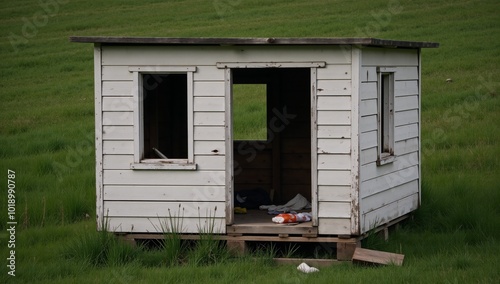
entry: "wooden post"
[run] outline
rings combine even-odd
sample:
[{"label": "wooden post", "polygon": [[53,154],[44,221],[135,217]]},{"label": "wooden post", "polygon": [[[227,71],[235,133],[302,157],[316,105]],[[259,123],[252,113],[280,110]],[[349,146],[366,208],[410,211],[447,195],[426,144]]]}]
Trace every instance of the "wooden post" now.
[{"label": "wooden post", "polygon": [[227,248],[232,256],[242,256],[245,254],[246,250],[246,242],[242,240],[227,240]]},{"label": "wooden post", "polygon": [[360,241],[356,241],[354,242],[338,242],[337,245],[337,260],[342,261],[351,261],[353,255],[356,248],[361,246],[361,245]]}]

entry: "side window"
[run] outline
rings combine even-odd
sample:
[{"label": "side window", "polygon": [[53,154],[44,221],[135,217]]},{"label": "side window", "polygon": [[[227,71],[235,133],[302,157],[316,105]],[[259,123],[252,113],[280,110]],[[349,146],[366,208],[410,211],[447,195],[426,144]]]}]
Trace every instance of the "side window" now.
[{"label": "side window", "polygon": [[134,164],[130,165],[132,169],[184,169],[193,170],[197,168],[194,163],[193,144],[193,73],[197,68],[193,67],[130,67],[129,71],[134,73],[134,82],[135,86],[134,95],[134,124],[135,128],[134,143]]},{"label": "side window", "polygon": [[380,165],[394,161],[394,85],[394,68],[380,67],[378,69],[378,124],[378,164]]}]

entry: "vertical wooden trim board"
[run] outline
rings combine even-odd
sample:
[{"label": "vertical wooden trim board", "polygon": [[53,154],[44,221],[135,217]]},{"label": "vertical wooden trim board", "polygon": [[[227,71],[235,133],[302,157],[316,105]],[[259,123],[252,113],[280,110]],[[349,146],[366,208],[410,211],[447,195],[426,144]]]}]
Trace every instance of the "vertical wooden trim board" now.
[{"label": "vertical wooden trim board", "polygon": [[193,104],[194,99],[193,82],[193,72],[187,72],[187,112],[188,116],[187,120],[188,132],[188,163],[194,163],[194,128],[193,121],[194,117]]},{"label": "vertical wooden trim board", "polygon": [[422,69],[421,60],[421,49],[419,49],[418,52],[418,207],[422,206],[421,205],[421,196],[422,174],[421,167],[422,163],[421,156],[422,150],[421,146],[422,142],[421,127],[422,119],[421,114],[422,110],[421,105],[421,99],[422,95],[421,86],[421,67]]},{"label": "vertical wooden trim board", "polygon": [[225,177],[226,199],[226,225],[230,225],[233,224],[233,213],[234,209],[233,198],[234,183],[233,172],[233,138],[232,115],[232,82],[231,69],[227,68],[225,70],[225,140],[225,162],[226,172]]},{"label": "vertical wooden trim board", "polygon": [[102,130],[102,84],[101,80],[102,66],[101,68],[102,60],[102,52],[100,44],[94,44],[94,79],[95,89],[94,93],[95,97],[95,137],[96,171],[96,214],[97,230],[102,230],[108,228],[101,228],[104,223],[104,215],[103,198],[104,194],[103,189],[103,153]]},{"label": "vertical wooden trim board", "polygon": [[361,50],[357,47],[352,46],[352,51],[351,72],[352,76],[351,81],[352,86],[351,87],[351,217],[351,235],[358,235],[360,232],[360,206],[361,206],[359,197],[360,181],[360,170],[359,163],[360,149],[359,138],[360,134],[359,129],[359,118],[360,114],[359,111],[360,101],[359,90],[361,82],[360,78],[361,66]]},{"label": "vertical wooden trim board", "polygon": [[317,138],[317,128],[318,130],[317,121],[317,68],[311,68],[311,76],[310,80],[311,86],[311,148],[311,188],[312,222],[313,226],[318,226],[318,176],[318,161]]}]

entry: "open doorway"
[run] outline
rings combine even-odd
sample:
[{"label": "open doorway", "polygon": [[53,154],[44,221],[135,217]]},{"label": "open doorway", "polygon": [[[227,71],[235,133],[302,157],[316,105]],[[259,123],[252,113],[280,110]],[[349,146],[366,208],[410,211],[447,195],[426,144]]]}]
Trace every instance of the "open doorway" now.
[{"label": "open doorway", "polygon": [[[269,215],[267,210],[258,210],[259,205],[267,203],[278,205],[285,204],[299,194],[311,203],[311,70],[307,68],[235,68],[231,70],[232,82],[233,168],[234,207],[243,204],[247,209],[245,214],[234,214],[233,226],[251,228],[240,232],[275,233],[277,228],[271,220],[273,216]],[[297,225],[301,227],[311,227],[312,222]],[[304,210],[311,212],[310,207]]]}]

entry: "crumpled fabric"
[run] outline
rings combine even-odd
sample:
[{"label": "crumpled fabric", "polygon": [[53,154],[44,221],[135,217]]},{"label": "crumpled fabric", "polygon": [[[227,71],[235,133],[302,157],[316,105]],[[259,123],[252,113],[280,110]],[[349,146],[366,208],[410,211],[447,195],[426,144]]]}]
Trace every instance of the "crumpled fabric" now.
[{"label": "crumpled fabric", "polygon": [[285,204],[283,205],[263,205],[259,206],[259,209],[263,210],[267,210],[270,212],[284,213],[292,211],[294,211],[311,208],[311,205],[309,201],[304,197],[300,194],[297,194],[296,196]]}]

